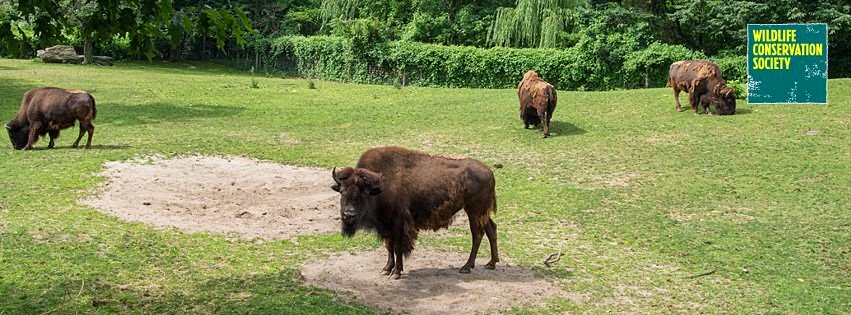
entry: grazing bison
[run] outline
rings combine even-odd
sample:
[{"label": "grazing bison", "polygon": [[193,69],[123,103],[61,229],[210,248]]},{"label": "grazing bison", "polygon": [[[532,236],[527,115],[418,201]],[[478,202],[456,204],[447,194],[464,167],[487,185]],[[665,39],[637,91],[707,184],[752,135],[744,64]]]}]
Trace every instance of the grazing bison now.
[{"label": "grazing bison", "polygon": [[495,269],[495,264],[499,261],[497,246],[497,227],[490,216],[496,211],[495,180],[492,171],[484,164],[474,159],[437,156],[397,147],[381,147],[371,149],[362,154],[355,168],[344,168],[339,172],[331,171],[335,183],[331,188],[340,193],[342,232],[345,236],[351,236],[361,229],[373,230],[383,241],[388,253],[387,263],[382,270],[382,275],[390,274],[392,279],[399,279],[403,270],[403,258],[411,253],[419,230],[428,229],[436,230],[448,227],[456,213],[463,208],[468,216],[472,237],[472,249],[468,260],[459,272],[468,274],[474,265],[478,250],[484,234],[488,237],[492,259],[485,265],[485,269]]},{"label": "grazing bison", "polygon": [[528,71],[523,77],[519,84],[517,93],[520,105],[520,117],[524,124],[524,128],[528,128],[530,124],[536,126],[543,121],[544,137],[550,136],[549,127],[549,123],[557,102],[557,94],[555,88],[550,84],[541,79],[535,71]]},{"label": "grazing bison", "polygon": [[75,120],[79,120],[80,124],[79,135],[72,147],[77,147],[84,133],[88,132],[88,139],[85,147],[90,149],[94,128],[92,121],[96,116],[95,100],[89,93],[79,90],[67,90],[59,88],[46,87],[29,90],[24,96],[19,109],[15,117],[5,125],[14,149],[30,150],[40,136],[49,134],[50,140],[48,148],[54,147],[54,140],[59,136],[60,130],[73,126]]},{"label": "grazing bison", "polygon": [[691,60],[687,61],[679,61],[671,64],[669,71],[669,79],[666,86],[673,87],[676,108],[679,112],[683,110],[679,101],[679,95],[680,91],[686,91],[689,95],[689,103],[693,110],[695,115],[699,115],[698,103],[700,103],[707,114],[712,115],[709,109],[710,103],[715,103],[718,114],[723,115],[730,115],[735,114],[736,102],[736,97],[734,89],[726,85],[726,81],[722,77],[719,67],[715,63],[705,60]]}]

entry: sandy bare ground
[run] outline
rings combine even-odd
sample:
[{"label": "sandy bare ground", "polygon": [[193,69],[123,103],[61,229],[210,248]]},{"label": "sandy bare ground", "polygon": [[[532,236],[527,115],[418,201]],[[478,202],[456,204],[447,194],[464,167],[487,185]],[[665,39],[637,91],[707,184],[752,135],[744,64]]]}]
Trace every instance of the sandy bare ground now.
[{"label": "sandy bare ground", "polygon": [[174,227],[190,232],[207,232],[234,233],[242,238],[283,239],[292,239],[299,235],[335,232],[339,230],[339,195],[330,189],[332,182],[330,170],[315,168],[297,167],[233,156],[221,157],[199,156],[188,156],[174,159],[165,159],[154,157],[125,162],[107,162],[105,171],[99,175],[108,177],[109,181],[96,197],[81,201],[85,204],[125,220],[143,222],[161,227]]},{"label": "sandy bare ground", "polygon": [[384,248],[356,254],[342,253],[306,262],[302,267],[302,275],[308,284],[335,291],[358,302],[396,313],[425,314],[469,314],[498,312],[507,310],[514,306],[520,307],[537,305],[549,298],[556,297],[577,301],[583,299],[579,294],[565,292],[547,281],[536,278],[531,270],[503,262],[498,263],[496,271],[482,268],[490,257],[486,247],[480,250],[475,269],[469,274],[459,274],[458,269],[466,262],[468,253],[443,252],[420,248],[415,249],[411,256],[405,260],[405,269],[400,280],[391,280],[379,272],[386,262],[386,252]]},{"label": "sandy bare ground", "polygon": [[[186,156],[173,159],[151,157],[124,162],[107,162],[101,175],[110,179],[95,196],[80,202],[125,220],[141,222],[164,228],[174,227],[189,232],[233,233],[236,237],[250,239],[295,239],[298,235],[339,232],[339,195],[330,189],[332,182],[330,170],[290,166],[241,157]],[[479,261],[471,274],[459,274],[458,269],[466,261],[468,253],[439,252],[418,247],[405,262],[405,269],[401,280],[391,280],[379,274],[387,253],[382,249],[353,254],[337,254],[305,263],[302,267],[302,274],[307,284],[332,290],[347,298],[396,313],[427,314],[465,314],[499,312],[515,307],[533,306],[555,296],[580,301],[580,295],[563,291],[547,281],[535,278],[531,270],[502,261],[495,271],[482,268],[490,256],[486,240],[479,252]],[[469,233],[467,216],[461,211],[456,216],[450,230],[423,232],[434,237]]]}]

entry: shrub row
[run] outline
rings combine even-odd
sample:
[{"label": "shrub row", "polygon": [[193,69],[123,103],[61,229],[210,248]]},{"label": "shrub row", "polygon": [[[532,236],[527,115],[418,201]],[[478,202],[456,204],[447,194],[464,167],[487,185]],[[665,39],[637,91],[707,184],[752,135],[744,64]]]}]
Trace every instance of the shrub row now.
[{"label": "shrub row", "polygon": [[[673,61],[706,57],[679,45],[656,44],[620,57],[619,64],[610,64],[611,55],[602,60],[597,53],[588,52],[576,47],[568,49],[551,49],[483,48],[429,44],[409,41],[394,41],[361,47],[344,37],[332,36],[286,36],[255,45],[255,49],[260,49],[263,62],[261,72],[282,72],[312,78],[351,82],[453,87],[488,88],[513,88],[527,70],[537,70],[540,75],[559,89],[568,90],[605,90],[648,86],[659,87],[666,85],[668,67]],[[745,57],[727,57],[715,59],[728,79],[745,80]]]}]

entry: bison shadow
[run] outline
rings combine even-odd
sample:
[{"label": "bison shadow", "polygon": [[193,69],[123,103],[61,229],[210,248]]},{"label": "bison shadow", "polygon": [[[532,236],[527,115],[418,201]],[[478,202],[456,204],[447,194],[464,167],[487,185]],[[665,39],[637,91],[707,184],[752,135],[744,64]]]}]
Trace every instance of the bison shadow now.
[{"label": "bison shadow", "polygon": [[[550,137],[568,136],[573,135],[578,135],[585,134],[586,131],[569,122],[562,121],[558,120],[551,120],[550,123]],[[540,124],[534,127],[530,127],[529,130],[542,130],[543,126]]]},{"label": "bison shadow", "polygon": [[177,105],[162,103],[150,103],[152,104],[130,105],[113,105],[99,111],[99,117],[94,121],[95,127],[99,121],[103,121],[113,125],[122,126],[129,126],[191,120],[198,120],[208,118],[217,118],[233,116],[243,111],[244,108],[235,106],[223,105],[209,105],[199,104]]},{"label": "bison shadow", "polygon": [[[67,150],[122,150],[132,148],[128,145],[116,145],[92,144],[90,149],[84,149],[84,145],[81,145],[75,148],[70,145],[57,145],[53,148],[47,148],[47,146],[34,146],[30,151],[39,151],[46,150],[44,151]],[[42,139],[37,143],[41,143],[44,141],[50,141],[47,139]],[[57,143],[60,142],[61,137],[56,139]]]}]

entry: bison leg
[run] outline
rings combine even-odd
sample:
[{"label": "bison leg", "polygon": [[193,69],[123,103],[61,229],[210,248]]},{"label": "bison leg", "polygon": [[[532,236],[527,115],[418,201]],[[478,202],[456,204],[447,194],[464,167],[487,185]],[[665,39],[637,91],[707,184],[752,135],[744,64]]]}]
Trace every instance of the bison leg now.
[{"label": "bison leg", "polygon": [[701,101],[701,105],[703,108],[704,112],[708,115],[712,115],[712,111],[711,113],[709,106],[710,108],[710,102],[705,102]]},{"label": "bison leg", "polygon": [[88,122],[87,131],[88,135],[87,142],[85,146],[86,149],[90,149],[94,130],[95,128],[91,122]]},{"label": "bison leg", "polygon": [[544,108],[543,110],[542,110],[538,112],[538,116],[543,125],[544,138],[546,138],[550,135],[549,128],[549,116]]},{"label": "bison leg", "polygon": [[53,148],[55,144],[55,139],[58,138],[59,134],[59,130],[51,130],[53,131],[49,131],[49,136],[50,140],[49,143],[48,148]]},{"label": "bison leg", "polygon": [[78,137],[72,146],[74,148],[78,147],[80,141],[85,133],[88,133],[87,144],[86,142],[85,148],[87,149],[91,148],[91,144],[94,130],[94,127],[89,118],[85,120],[81,119],[79,125],[80,130]]},{"label": "bison leg", "polygon": [[468,211],[468,216],[470,224],[471,233],[472,237],[472,246],[470,255],[467,262],[461,268],[459,271],[461,273],[470,273],[475,266],[475,262],[478,250],[480,246],[482,239],[484,235],[484,227],[480,226],[479,221],[478,223],[479,218],[472,215]]},{"label": "bison leg", "polygon": [[[411,232],[401,220],[397,220],[394,224],[392,235],[393,235],[392,242],[393,253],[395,260],[394,265],[390,274],[390,278],[394,280],[400,279],[403,268],[403,258],[405,254],[410,253],[413,241],[407,233]],[[413,239],[416,239],[416,233],[414,229]]]},{"label": "bison leg", "polygon": [[72,146],[74,148],[78,147],[80,141],[85,133],[87,132],[88,134],[87,144],[86,144],[85,148],[88,149],[91,147],[91,143],[94,130],[94,127],[90,120],[80,120],[79,128],[80,128],[78,137]]},{"label": "bison leg", "polygon": [[41,123],[37,121],[33,122],[32,122],[30,127],[27,144],[26,144],[22,150],[29,150],[33,148],[33,144],[37,141],[39,129],[41,129]]},{"label": "bison leg", "polygon": [[690,105],[693,109],[694,115],[699,115],[699,111],[698,106],[699,99],[694,91],[690,91],[692,92],[689,92],[689,101]]},{"label": "bison leg", "polygon": [[499,262],[499,258],[497,244],[497,227],[493,220],[490,218],[488,224],[484,228],[486,234],[488,238],[491,252],[491,260],[485,266],[486,269],[495,269],[495,263]]},{"label": "bison leg", "polygon": [[682,112],[683,110],[680,103],[679,99],[679,95],[681,91],[674,83],[673,88],[673,90],[676,108],[678,112]]},{"label": "bison leg", "polygon": [[381,274],[384,275],[389,275],[394,268],[395,264],[394,255],[394,250],[392,240],[388,238],[389,239],[385,239],[385,248],[387,249],[388,255],[387,262],[385,266],[383,268]]}]

